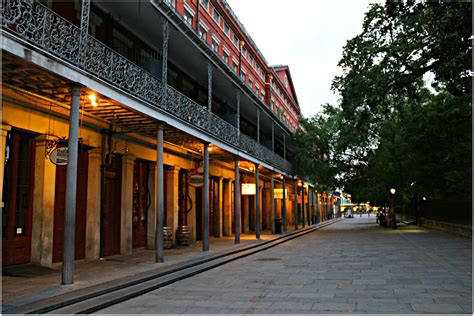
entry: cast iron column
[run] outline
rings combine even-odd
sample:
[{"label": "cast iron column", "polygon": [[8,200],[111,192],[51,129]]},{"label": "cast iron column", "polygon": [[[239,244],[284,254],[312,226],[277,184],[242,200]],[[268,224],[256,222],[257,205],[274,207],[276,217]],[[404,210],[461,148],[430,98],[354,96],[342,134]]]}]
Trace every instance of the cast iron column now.
[{"label": "cast iron column", "polygon": [[163,23],[163,34],[162,61],[162,83],[166,88],[167,80],[167,70],[168,50],[169,37],[170,29],[169,23],[166,19]]},{"label": "cast iron column", "polygon": [[295,192],[294,197],[294,218],[295,230],[299,229],[298,228],[298,222],[299,218],[298,205],[298,185],[297,186],[298,180],[299,179],[295,178],[295,183],[294,188]]},{"label": "cast iron column", "polygon": [[155,204],[157,208],[156,213],[156,256],[155,260],[158,264],[164,262],[164,242],[163,238],[164,214],[164,177],[163,154],[163,135],[164,127],[161,123],[158,127],[157,136],[157,173],[155,179],[155,197],[156,199]]},{"label": "cast iron column", "polygon": [[305,228],[305,204],[304,197],[305,193],[304,182],[302,185],[302,201],[301,205],[302,217],[302,227]]},{"label": "cast iron column", "polygon": [[240,206],[240,183],[239,162],[239,157],[237,156],[236,155],[234,164],[235,170],[234,194],[234,212],[235,234],[235,242],[236,244],[240,243],[240,211],[241,213]]},{"label": "cast iron column", "polygon": [[204,196],[204,201],[203,206],[204,204],[203,221],[203,251],[209,251],[209,154],[208,147],[209,143],[204,142],[203,146],[204,162],[204,188],[203,192]]},{"label": "cast iron column", "polygon": [[255,164],[255,175],[256,189],[255,218],[255,227],[256,239],[260,239],[260,208],[261,210],[260,203],[260,199],[259,178],[259,164]]},{"label": "cast iron column", "polygon": [[283,227],[284,232],[288,231],[287,230],[287,207],[286,209],[287,195],[286,182],[286,178],[287,177],[283,176],[283,194],[282,209]]},{"label": "cast iron column", "polygon": [[211,62],[209,60],[208,63],[207,67],[208,77],[208,111],[211,112],[212,112],[212,90],[213,72],[213,66]]},{"label": "cast iron column", "polygon": [[261,110],[257,109],[257,142],[260,143],[260,111]]},{"label": "cast iron column", "polygon": [[271,171],[271,193],[270,191],[271,199],[271,212],[272,230],[272,234],[275,234],[275,209],[274,190],[274,173],[275,172]]},{"label": "cast iron column", "polygon": [[85,60],[86,58],[87,48],[88,30],[89,26],[90,4],[90,0],[82,0],[81,11],[80,34],[80,40],[79,44],[80,50],[78,56],[79,61],[80,65],[84,65]]},{"label": "cast iron column", "polygon": [[63,255],[62,278],[62,284],[68,285],[73,284],[74,274],[75,244],[76,201],[77,183],[78,148],[79,111],[81,90],[81,86],[74,83],[71,87],[71,99],[70,118],[69,129],[68,152],[67,172],[66,179],[65,212],[64,217],[64,248]]}]

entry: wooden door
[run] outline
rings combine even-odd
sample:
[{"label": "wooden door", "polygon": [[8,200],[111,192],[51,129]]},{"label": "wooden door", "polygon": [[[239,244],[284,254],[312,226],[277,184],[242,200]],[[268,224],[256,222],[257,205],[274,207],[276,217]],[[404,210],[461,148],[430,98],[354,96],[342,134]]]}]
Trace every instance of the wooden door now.
[{"label": "wooden door", "polygon": [[31,237],[34,176],[35,146],[33,136],[13,131],[7,135],[6,144],[3,191],[4,206],[2,210],[2,265],[11,265],[16,264],[29,263],[31,259]]},{"label": "wooden door", "polygon": [[133,186],[133,199],[132,222],[132,244],[133,248],[142,247],[146,247],[147,225],[147,213],[149,210],[151,200],[151,196],[148,187],[149,166],[147,162],[141,161],[135,161],[134,167]]},{"label": "wooden door", "polygon": [[[77,182],[76,205],[75,243],[75,260],[82,259],[85,257],[86,218],[87,206],[87,190],[88,168],[88,155],[87,151],[80,150],[78,156]],[[66,164],[61,166],[56,166],[55,202],[54,207],[53,249],[53,262],[62,262],[63,258],[64,232],[64,224],[65,204],[66,188],[67,168]],[[92,194],[100,194],[100,192],[96,192]]]},{"label": "wooden door", "polygon": [[116,156],[112,159],[112,163],[107,167],[105,177],[106,177],[105,203],[103,223],[104,227],[104,256],[114,255],[120,253],[120,238],[121,216],[121,156]]}]

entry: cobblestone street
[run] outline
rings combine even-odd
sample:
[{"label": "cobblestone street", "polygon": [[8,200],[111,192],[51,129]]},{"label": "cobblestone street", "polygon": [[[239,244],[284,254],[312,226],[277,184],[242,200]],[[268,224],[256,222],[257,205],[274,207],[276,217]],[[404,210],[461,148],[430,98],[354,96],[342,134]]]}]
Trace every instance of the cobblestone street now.
[{"label": "cobblestone street", "polygon": [[472,259],[471,240],[438,231],[412,226],[402,226],[395,230],[379,227],[374,218],[363,217],[344,220],[284,244],[167,286],[139,297],[105,309],[99,313],[334,313],[472,313],[472,280],[471,269]]}]

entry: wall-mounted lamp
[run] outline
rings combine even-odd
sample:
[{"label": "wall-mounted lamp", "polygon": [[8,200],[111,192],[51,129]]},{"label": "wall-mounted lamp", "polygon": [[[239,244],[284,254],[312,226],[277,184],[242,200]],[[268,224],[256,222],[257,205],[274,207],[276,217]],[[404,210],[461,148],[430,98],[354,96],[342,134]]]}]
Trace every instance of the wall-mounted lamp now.
[{"label": "wall-mounted lamp", "polygon": [[393,196],[394,194],[395,196],[396,190],[395,188],[391,188],[390,191],[390,192]]},{"label": "wall-mounted lamp", "polygon": [[91,106],[93,107],[97,107],[98,105],[97,101],[96,96],[95,94],[91,93],[88,97],[91,102]]}]

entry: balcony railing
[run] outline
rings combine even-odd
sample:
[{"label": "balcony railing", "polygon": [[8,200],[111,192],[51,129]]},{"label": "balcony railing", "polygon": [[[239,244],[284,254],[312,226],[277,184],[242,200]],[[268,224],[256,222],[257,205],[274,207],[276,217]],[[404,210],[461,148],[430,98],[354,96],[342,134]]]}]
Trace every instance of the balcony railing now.
[{"label": "balcony railing", "polygon": [[1,19],[2,29],[55,56],[79,68],[87,73],[111,84],[123,92],[131,95],[154,108],[162,110],[194,127],[198,128],[237,149],[242,150],[255,157],[288,172],[292,172],[292,165],[281,157],[249,137],[240,133],[238,129],[170,86],[166,84],[166,91],[164,99],[161,80],[89,35],[85,39],[85,43],[81,44],[81,36],[79,28],[38,2],[21,0],[10,0],[3,3]]}]

